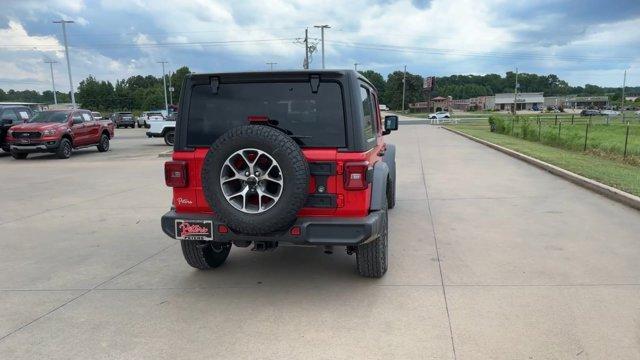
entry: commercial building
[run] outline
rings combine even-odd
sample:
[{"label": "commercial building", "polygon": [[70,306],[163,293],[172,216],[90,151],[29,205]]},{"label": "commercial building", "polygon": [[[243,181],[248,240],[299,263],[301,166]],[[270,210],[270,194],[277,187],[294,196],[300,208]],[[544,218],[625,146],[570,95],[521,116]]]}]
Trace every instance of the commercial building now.
[{"label": "commercial building", "polygon": [[560,96],[544,97],[544,104],[545,108],[549,107],[573,109],[604,108],[609,106],[609,100],[608,96],[584,96],[582,97],[574,95],[569,95],[565,96]]},{"label": "commercial building", "polygon": [[514,93],[504,93],[496,94],[492,97],[488,97],[486,100],[486,108],[489,109],[501,111],[513,111],[514,102],[515,104],[516,110],[532,110],[534,111],[542,109],[544,102],[544,97],[542,92],[538,93],[519,93],[514,96]]}]

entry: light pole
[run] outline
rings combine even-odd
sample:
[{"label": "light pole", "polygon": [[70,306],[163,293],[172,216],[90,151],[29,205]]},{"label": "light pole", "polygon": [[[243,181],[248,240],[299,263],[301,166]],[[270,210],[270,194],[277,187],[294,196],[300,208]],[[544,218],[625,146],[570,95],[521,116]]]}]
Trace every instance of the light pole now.
[{"label": "light pole", "polygon": [[513,110],[513,114],[516,115],[516,108],[517,98],[518,80],[518,69],[516,66],[515,77],[514,96]]},{"label": "light pole", "polygon": [[76,106],[74,92],[74,88],[72,78],[70,63],[68,48],[66,29],[66,24],[70,23],[74,23],[74,21],[62,20],[57,20],[52,23],[58,23],[62,24],[63,35],[64,41],[65,53],[67,64],[69,80],[70,92],[71,99],[72,103],[72,106],[75,110]]},{"label": "light pole", "polygon": [[169,62],[166,61],[159,61],[156,63],[160,63],[162,64],[163,80],[164,95],[165,103],[165,110],[168,117],[169,114],[168,109],[167,90],[166,82],[165,69],[165,64]]},{"label": "light pole", "polygon": [[173,87],[171,82],[171,78],[172,74],[171,71],[168,77],[169,81],[169,103],[173,105]]},{"label": "light pole", "polygon": [[53,92],[54,102],[54,104],[57,104],[57,98],[56,93],[54,76],[53,69],[53,64],[59,62],[49,59],[48,59],[44,61],[46,62],[44,63],[48,63],[50,66],[51,75]]},{"label": "light pole", "polygon": [[354,65],[354,69],[357,73],[358,70],[357,69],[358,65],[363,65],[360,63],[355,62]]},{"label": "light pole", "polygon": [[276,65],[279,63],[275,62],[266,62],[266,64],[270,66],[270,71],[273,71],[274,69],[274,65]]},{"label": "light pole", "polygon": [[313,26],[316,28],[320,28],[321,32],[321,40],[322,64],[322,69],[325,69],[325,56],[324,37],[324,30],[330,28],[330,26],[328,25],[317,25]]},{"label": "light pole", "polygon": [[[406,66],[405,64],[404,69],[402,83],[403,83],[402,100],[402,113],[404,113],[405,109],[405,100],[406,82]],[[427,105],[430,107],[430,104]]]}]

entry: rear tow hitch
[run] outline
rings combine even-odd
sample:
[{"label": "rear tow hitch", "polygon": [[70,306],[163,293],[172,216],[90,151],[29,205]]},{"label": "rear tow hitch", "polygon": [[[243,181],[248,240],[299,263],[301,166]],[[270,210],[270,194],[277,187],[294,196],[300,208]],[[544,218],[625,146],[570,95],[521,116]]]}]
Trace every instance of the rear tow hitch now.
[{"label": "rear tow hitch", "polygon": [[255,251],[261,251],[259,252],[271,251],[275,250],[278,246],[278,242],[266,241],[258,241],[254,242],[254,247],[250,250]]}]

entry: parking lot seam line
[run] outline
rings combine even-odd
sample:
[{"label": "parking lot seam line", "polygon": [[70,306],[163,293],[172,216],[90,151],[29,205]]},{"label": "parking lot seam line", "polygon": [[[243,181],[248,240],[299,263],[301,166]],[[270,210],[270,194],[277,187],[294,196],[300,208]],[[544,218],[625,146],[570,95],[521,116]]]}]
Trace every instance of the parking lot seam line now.
[{"label": "parking lot seam line", "polygon": [[90,288],[67,289],[16,289],[6,288],[2,288],[1,287],[0,292],[68,292],[66,291],[74,292],[90,290]]},{"label": "parking lot seam line", "polygon": [[468,200],[501,200],[524,199],[542,199],[553,198],[549,196],[499,196],[497,197],[470,197],[448,198],[431,198],[430,201],[456,201],[463,200],[461,201]]},{"label": "parking lot seam line", "polygon": [[[209,290],[239,288],[258,288],[262,287],[269,288],[275,287],[265,284],[258,285],[234,286],[204,287],[164,287],[142,288],[114,288],[104,287],[92,289],[93,288],[71,289],[0,289],[0,292],[10,293],[11,292],[70,292],[87,291],[91,290],[96,291],[147,291],[170,290]],[[456,284],[444,283],[448,287],[635,287],[640,286],[640,283],[600,283],[552,284]],[[443,285],[439,284],[376,284],[371,286],[378,287],[440,287]]]},{"label": "parking lot seam line", "polygon": [[0,227],[1,226],[13,223],[19,221],[31,218],[37,216],[45,214],[51,211],[59,210],[74,206],[93,201],[120,194],[145,188],[143,185],[142,187],[138,187],[117,192],[107,194],[94,198],[83,200],[77,202],[72,204],[68,204],[53,208],[48,209],[37,213],[28,215],[0,223]]},{"label": "parking lot seam line", "polygon": [[[262,284],[257,285],[235,286],[204,287],[168,287],[146,288],[112,288],[104,287],[93,289],[95,291],[151,291],[174,290],[207,290],[230,289],[244,289],[267,288],[271,289],[279,287]],[[414,287],[418,288],[423,287],[441,287],[441,284],[377,284],[370,286],[377,287]],[[310,285],[308,286],[299,286],[296,288],[314,288],[317,286]]]},{"label": "parking lot seam line", "polygon": [[421,178],[426,198],[427,212],[431,225],[439,272],[446,313],[448,322],[453,356],[454,360],[457,359],[453,334],[451,319],[448,303],[446,292],[446,287],[444,281],[443,271],[440,257],[434,220],[429,197],[428,188],[426,184],[426,175],[424,169],[421,147],[419,139],[417,143],[418,147],[418,155],[420,163],[420,167],[422,174]]},{"label": "parking lot seam line", "polygon": [[178,243],[174,243],[170,245],[165,247],[151,255],[143,259],[137,263],[122,271],[121,271],[107,280],[103,281],[91,288],[74,297],[60,305],[37,317],[36,318],[0,337],[0,343],[10,336],[18,332],[45,317],[53,313],[87,294],[91,292],[100,286],[116,278],[139,265],[160,254],[170,248],[176,245]]},{"label": "parking lot seam line", "polygon": [[640,286],[640,283],[595,283],[593,284],[447,284],[448,287],[606,287],[627,286],[632,287],[636,286]]},{"label": "parking lot seam line", "polygon": [[607,198],[640,211],[640,197],[634,195],[612,187],[556,166],[543,161],[521,153],[476,137],[445,127],[441,127],[444,129],[486,146],[529,164],[544,170],[550,173]]}]

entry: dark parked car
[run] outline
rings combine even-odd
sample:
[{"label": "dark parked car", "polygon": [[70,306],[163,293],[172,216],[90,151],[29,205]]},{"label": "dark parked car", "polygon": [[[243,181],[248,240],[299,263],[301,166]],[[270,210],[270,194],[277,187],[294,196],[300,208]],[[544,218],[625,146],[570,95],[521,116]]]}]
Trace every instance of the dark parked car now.
[{"label": "dark parked car", "polygon": [[580,116],[593,116],[600,115],[600,113],[598,110],[590,109],[585,109],[580,112]]},{"label": "dark parked car", "polygon": [[135,128],[135,120],[133,114],[130,112],[117,112],[113,114],[112,113],[111,119],[114,123],[116,127],[117,128],[124,127],[128,127]]},{"label": "dark parked car", "polygon": [[25,106],[16,106],[10,105],[8,106],[0,106],[0,148],[6,152],[10,152],[9,144],[6,141],[6,136],[9,128],[15,125],[21,124],[27,121],[32,117],[33,113],[31,109]]}]

